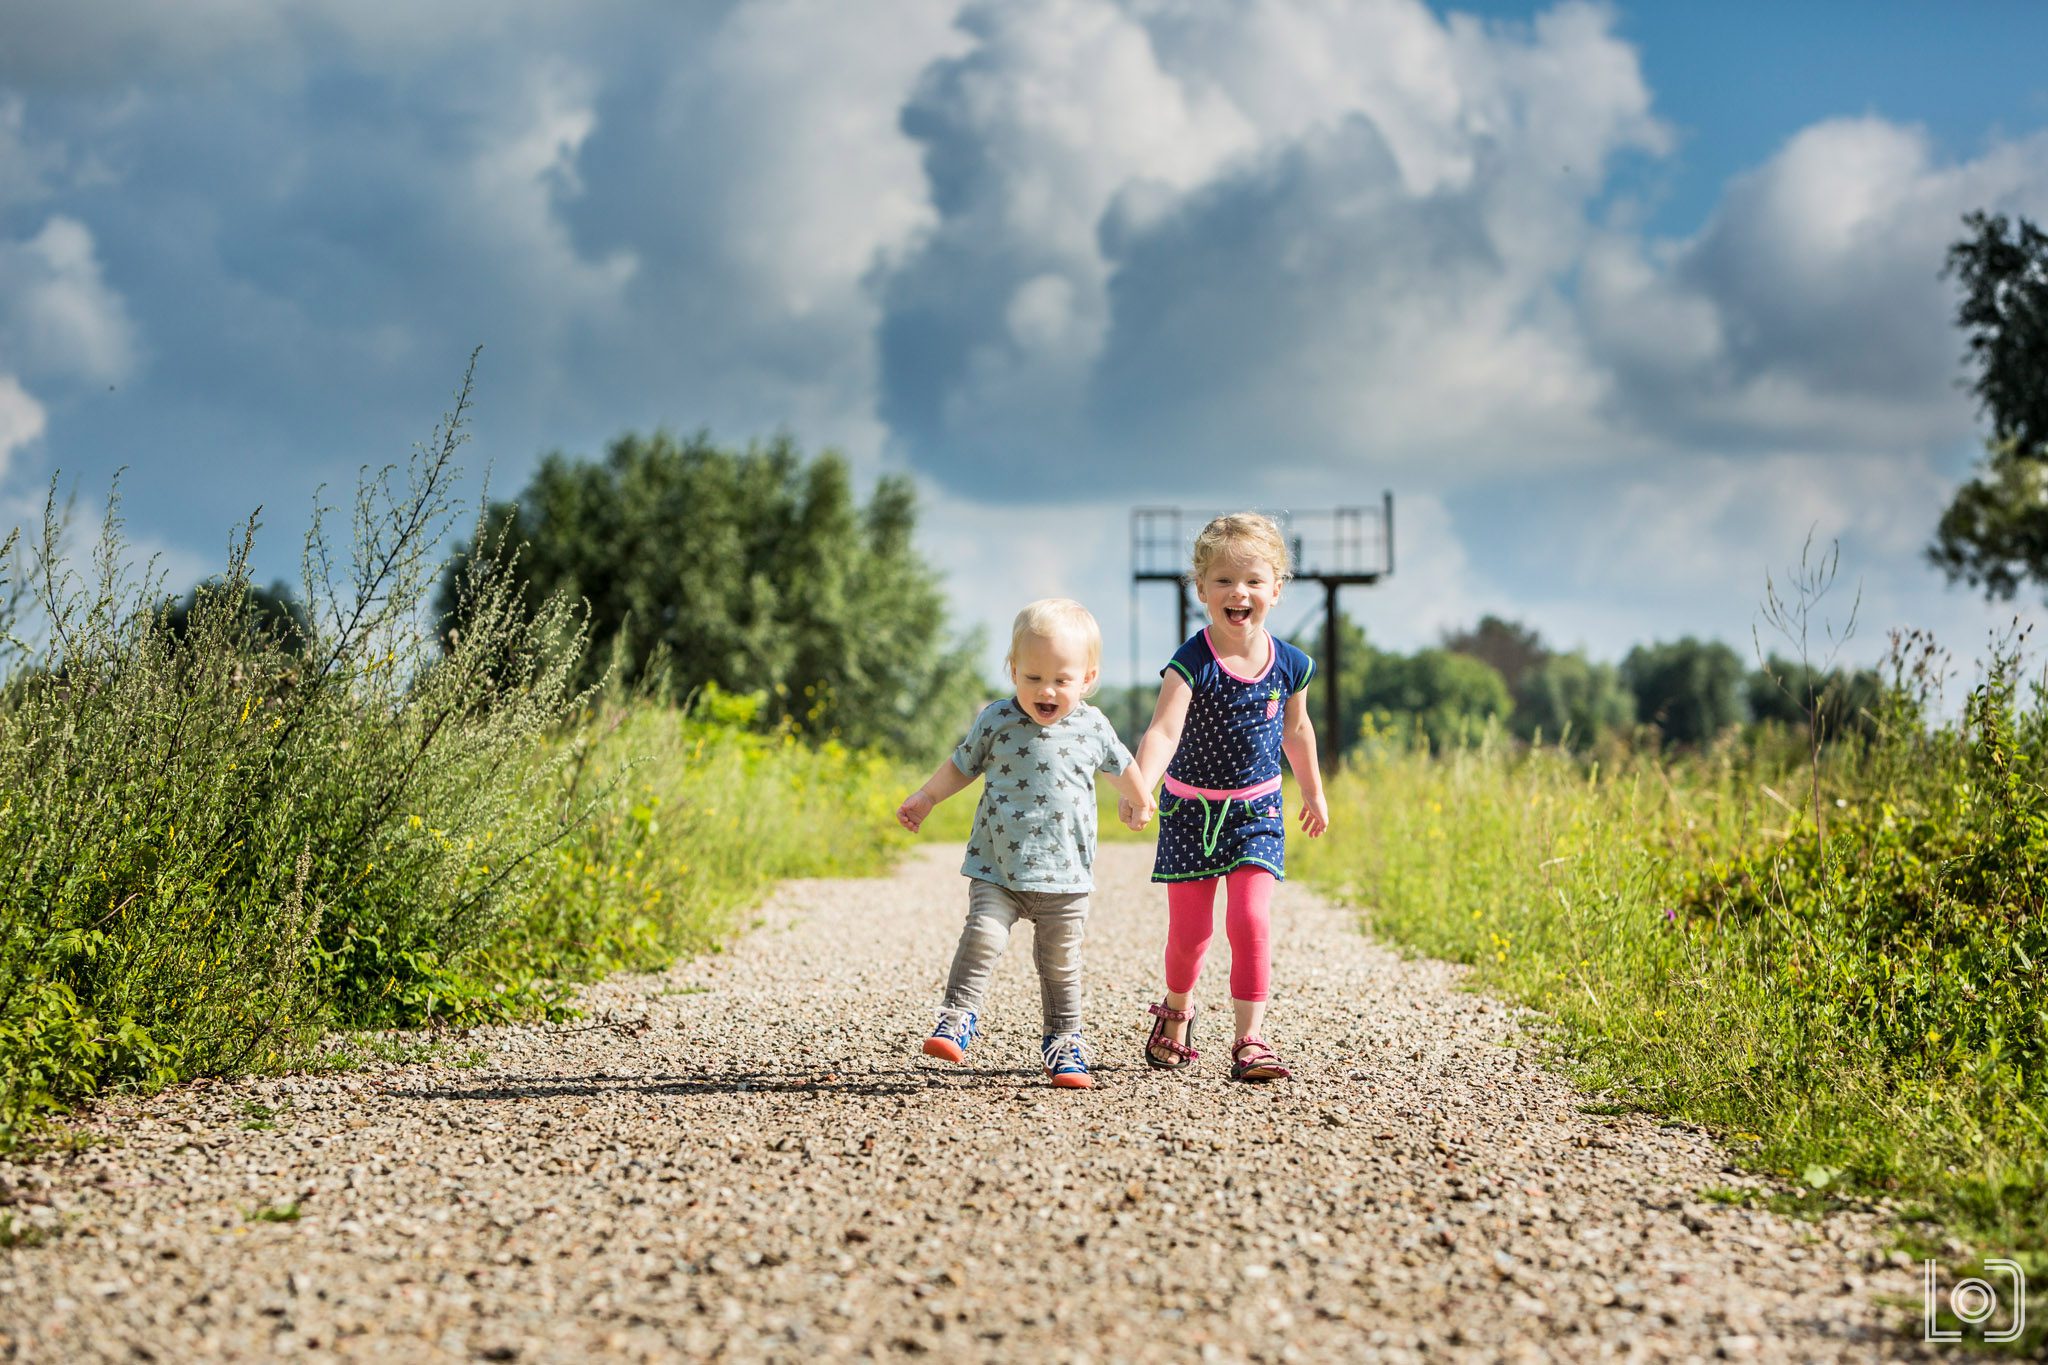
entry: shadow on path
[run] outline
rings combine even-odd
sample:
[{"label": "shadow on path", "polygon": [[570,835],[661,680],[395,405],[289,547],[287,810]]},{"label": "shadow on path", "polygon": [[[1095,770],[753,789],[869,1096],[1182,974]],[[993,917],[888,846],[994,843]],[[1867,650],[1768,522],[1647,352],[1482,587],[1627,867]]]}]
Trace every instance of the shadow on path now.
[{"label": "shadow on path", "polygon": [[[989,1090],[1051,1090],[1039,1068],[976,1068],[957,1071],[911,1068],[844,1073],[827,1069],[807,1072],[735,1071],[706,1074],[659,1073],[619,1078],[600,1072],[576,1075],[532,1076],[476,1084],[393,1086],[383,1092],[387,1097],[440,1102],[586,1098],[627,1093],[684,1098],[737,1095],[806,1093],[858,1097],[927,1094],[934,1091]],[[1137,1068],[1095,1067],[1098,1079],[1139,1072]]]}]

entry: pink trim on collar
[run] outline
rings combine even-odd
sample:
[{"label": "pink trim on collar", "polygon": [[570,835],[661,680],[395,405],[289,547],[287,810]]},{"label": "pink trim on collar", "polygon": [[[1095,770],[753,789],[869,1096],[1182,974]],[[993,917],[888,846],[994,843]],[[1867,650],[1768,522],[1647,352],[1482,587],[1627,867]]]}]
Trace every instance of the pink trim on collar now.
[{"label": "pink trim on collar", "polygon": [[1266,667],[1255,677],[1245,677],[1237,673],[1224,664],[1210,637],[1210,627],[1204,626],[1202,633],[1205,644],[1211,651],[1212,658],[1226,675],[1238,681],[1249,684],[1255,684],[1264,680],[1271,672],[1278,659],[1277,643],[1262,626],[1261,633],[1268,639],[1269,649],[1269,658]]}]

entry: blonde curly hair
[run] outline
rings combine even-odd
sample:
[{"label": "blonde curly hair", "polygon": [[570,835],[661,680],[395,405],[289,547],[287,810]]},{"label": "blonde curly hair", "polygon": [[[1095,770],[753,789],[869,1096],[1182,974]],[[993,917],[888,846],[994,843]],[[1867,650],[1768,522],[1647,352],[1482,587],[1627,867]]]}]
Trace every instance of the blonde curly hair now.
[{"label": "blonde curly hair", "polygon": [[[1005,670],[1012,670],[1026,638],[1061,639],[1081,646],[1086,656],[1090,670],[1099,672],[1101,652],[1101,631],[1095,617],[1079,602],[1065,598],[1045,598],[1030,603],[1019,612],[1013,622],[1010,650],[1005,659]],[[1092,695],[1099,684],[1099,680],[1084,687],[1083,696]]]},{"label": "blonde curly hair", "polygon": [[1219,516],[1211,520],[1196,537],[1193,548],[1193,582],[1199,584],[1215,561],[1229,557],[1263,560],[1274,569],[1277,584],[1284,584],[1292,577],[1293,565],[1288,546],[1276,522],[1271,518],[1257,512],[1242,512]]}]

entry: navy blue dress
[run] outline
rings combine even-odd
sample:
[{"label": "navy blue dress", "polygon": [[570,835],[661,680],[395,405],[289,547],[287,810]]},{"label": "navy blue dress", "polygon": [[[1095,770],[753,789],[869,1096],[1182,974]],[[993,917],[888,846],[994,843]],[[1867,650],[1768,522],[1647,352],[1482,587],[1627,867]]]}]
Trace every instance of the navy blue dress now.
[{"label": "navy blue dress", "polygon": [[[1307,686],[1315,665],[1304,652],[1272,636],[1268,667],[1254,679],[1231,673],[1217,659],[1206,628],[1182,645],[1165,668],[1179,672],[1192,691],[1181,741],[1168,767],[1160,798],[1159,833],[1153,882],[1219,877],[1245,864],[1258,865],[1284,880],[1284,815],[1279,787],[1287,699]],[[1228,794],[1254,789],[1249,797]]]}]

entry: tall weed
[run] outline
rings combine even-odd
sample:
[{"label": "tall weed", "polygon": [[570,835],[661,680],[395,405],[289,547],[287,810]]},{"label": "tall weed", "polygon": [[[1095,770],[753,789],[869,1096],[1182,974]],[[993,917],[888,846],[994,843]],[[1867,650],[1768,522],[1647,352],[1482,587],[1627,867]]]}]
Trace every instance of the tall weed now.
[{"label": "tall weed", "polygon": [[232,547],[225,571],[171,628],[172,600],[154,568],[132,571],[115,496],[85,573],[70,565],[54,489],[37,534],[8,540],[5,681],[0,707],[0,1146],[26,1115],[120,1079],[150,1082],[274,1063],[327,1021],[405,1022],[419,981],[489,936],[535,875],[537,854],[561,837],[561,822],[528,792],[547,778],[531,754],[544,729],[574,708],[573,669],[584,644],[578,621],[560,600],[530,614],[517,606],[507,562],[478,560],[463,582],[471,628],[444,651],[422,609],[438,565],[431,556],[457,514],[452,492],[470,385],[466,376],[453,410],[404,468],[364,474],[356,498],[350,547],[338,563],[318,509],[303,555],[306,629],[275,630],[246,610],[254,517]]},{"label": "tall weed", "polygon": [[1758,735],[1677,760],[1617,751],[1590,765],[1559,751],[1492,744],[1438,756],[1383,747],[1333,784],[1336,828],[1356,833],[1303,846],[1303,872],[1362,905],[1373,929],[1425,952],[1475,964],[1481,983],[1549,1012],[1559,1026],[1555,1041],[1588,1082],[1646,1108],[1709,1124],[1758,1166],[1778,1171],[1817,1198],[1875,1192],[1927,1211],[1937,1231],[2048,1270],[2048,916],[2048,711],[2039,684],[2027,688],[2016,649],[1998,651],[1958,722],[1933,721],[1929,682],[1939,671],[1927,641],[1902,640],[1895,653],[1890,694],[1868,737],[1835,744],[1819,764],[1782,736]]},{"label": "tall weed", "polygon": [[611,700],[549,742],[551,785],[540,793],[573,828],[541,861],[541,875],[479,956],[478,977],[516,985],[587,978],[615,968],[655,969],[683,954],[712,949],[737,926],[737,918],[780,878],[871,875],[883,871],[908,840],[892,817],[907,778],[902,767],[874,752],[802,741],[788,723],[764,733],[756,728],[763,699],[706,688],[685,709],[646,697]]}]

